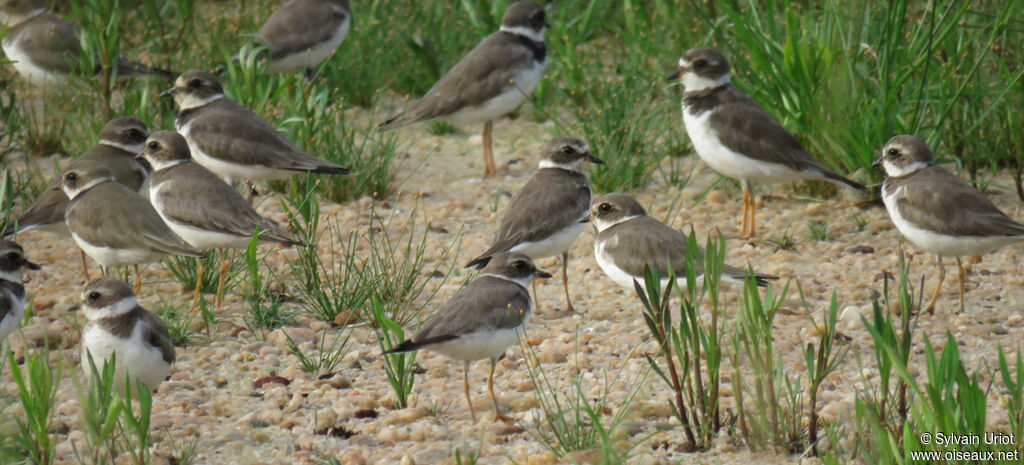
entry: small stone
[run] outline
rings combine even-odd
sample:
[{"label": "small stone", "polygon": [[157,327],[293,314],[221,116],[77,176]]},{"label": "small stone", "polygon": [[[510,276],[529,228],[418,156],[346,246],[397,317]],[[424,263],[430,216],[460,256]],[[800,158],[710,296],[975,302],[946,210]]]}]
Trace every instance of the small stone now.
[{"label": "small stone", "polygon": [[227,381],[224,377],[220,376],[215,376],[214,379],[213,379],[217,387],[222,387],[226,386],[228,382]]},{"label": "small stone", "polygon": [[873,246],[867,245],[862,244],[848,248],[847,251],[848,253],[867,254],[874,254],[875,250]]},{"label": "small stone", "polygon": [[399,423],[404,424],[412,423],[428,415],[427,409],[423,407],[410,407],[395,412],[385,420],[385,424],[391,425]]},{"label": "small stone", "polygon": [[250,434],[250,438],[254,441],[258,443],[262,443],[267,441],[270,439],[269,435],[267,431],[263,429],[259,429],[254,431]]},{"label": "small stone", "polygon": [[556,462],[556,456],[552,453],[549,452],[540,454],[532,455],[527,458],[526,465],[554,465]]},{"label": "small stone", "polygon": [[350,448],[342,455],[341,460],[342,465],[364,465],[367,463],[365,459],[359,449]]},{"label": "small stone", "polygon": [[335,317],[333,322],[340,327],[344,326],[358,322],[359,312],[354,310],[346,310],[338,313]]},{"label": "small stone", "polygon": [[326,408],[317,412],[316,417],[316,425],[318,428],[331,427],[337,425],[338,419],[336,412],[330,408]]},{"label": "small stone", "polygon": [[548,349],[538,354],[538,360],[542,363],[553,363],[558,364],[567,362],[567,356],[563,353],[559,351],[552,349]]},{"label": "small stone", "polygon": [[404,455],[400,461],[400,465],[416,465],[416,463],[414,459],[410,456],[408,455]]},{"label": "small stone", "polygon": [[33,300],[32,306],[34,311],[45,310],[51,308],[55,305],[56,301],[53,297],[49,296],[36,296]]},{"label": "small stone", "polygon": [[804,214],[809,216],[818,215],[822,213],[825,207],[825,204],[818,202],[820,203],[811,203],[806,205],[804,209]]},{"label": "small stone", "polygon": [[314,343],[316,336],[315,332],[311,328],[291,327],[284,327],[273,331],[266,337],[268,342],[278,346],[285,347],[289,346],[289,339],[296,345],[300,345],[306,343]]},{"label": "small stone", "polygon": [[717,190],[713,190],[705,196],[705,200],[711,203],[720,204],[726,202],[726,197],[721,191]]},{"label": "small stone", "polygon": [[301,408],[304,402],[304,397],[300,394],[294,394],[287,404],[281,409],[286,413],[291,413],[296,411]]}]

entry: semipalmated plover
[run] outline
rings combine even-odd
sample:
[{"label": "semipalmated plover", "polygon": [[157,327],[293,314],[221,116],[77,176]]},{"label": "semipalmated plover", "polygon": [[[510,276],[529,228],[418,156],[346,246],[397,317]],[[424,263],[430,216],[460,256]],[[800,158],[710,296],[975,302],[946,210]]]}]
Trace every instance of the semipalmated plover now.
[{"label": "semipalmated plover", "polygon": [[539,82],[547,62],[544,34],[546,26],[544,9],[533,1],[519,1],[508,7],[504,14],[500,30],[485,38],[449,71],[420,99],[409,106],[405,111],[382,124],[380,129],[385,130],[435,118],[444,118],[457,126],[483,122],[484,176],[498,176],[492,153],[491,128],[494,120],[510,112],[524,102]]},{"label": "semipalmated plover", "polygon": [[[9,59],[13,61],[14,68],[34,85],[58,84],[63,83],[68,75],[76,72],[80,67],[81,43],[73,26],[47,11],[42,0],[4,0],[0,9],[0,17],[9,27],[2,41],[2,49]],[[120,57],[118,61],[117,72],[119,76],[146,76],[170,79],[174,76],[169,72]]]},{"label": "semipalmated plover", "polygon": [[[663,289],[668,282],[669,263],[671,263],[678,285],[685,289],[686,283],[686,263],[687,235],[647,215],[645,210],[633,197],[620,193],[609,193],[594,199],[591,220],[597,232],[594,248],[596,261],[608,277],[618,284],[630,290],[635,290],[634,281],[644,284],[644,265],[657,269]],[[723,281],[743,283],[746,275],[746,269],[723,264],[721,275]],[[758,286],[766,286],[768,280],[773,280],[777,277],[756,272],[754,277]],[[704,275],[702,259],[694,263],[696,269],[694,274],[700,284]],[[705,254],[702,248],[699,254]]]},{"label": "semipalmated plover", "polygon": [[82,330],[81,345],[81,366],[87,377],[92,375],[88,359],[90,354],[97,369],[101,371],[103,367],[113,356],[116,364],[114,377],[115,389],[121,390],[127,376],[131,381],[132,392],[135,392],[135,381],[141,382],[151,390],[155,390],[167,376],[175,359],[175,350],[166,327],[158,316],[139,306],[136,296],[128,285],[118,279],[100,278],[87,284],[81,292],[80,307],[88,321]]},{"label": "semipalmated plover", "polygon": [[563,283],[568,311],[573,311],[567,285],[567,267],[568,253],[573,243],[586,226],[582,221],[589,215],[591,199],[591,187],[581,168],[587,162],[600,164],[604,162],[591,154],[588,145],[580,139],[569,137],[556,137],[547,142],[544,151],[544,156],[537,171],[525,185],[512,197],[490,248],[466,266],[483,268],[494,254],[509,251],[522,253],[534,260],[547,257],[562,255]]},{"label": "semipalmated plover", "polygon": [[966,276],[960,257],[967,255],[981,255],[1018,241],[1024,240],[1024,226],[1006,215],[979,191],[933,162],[931,150],[920,138],[910,135],[894,136],[884,147],[881,156],[874,164],[883,166],[888,175],[882,186],[882,199],[893,222],[902,235],[919,248],[936,255],[939,269],[938,283],[926,310],[932,314],[945,274],[942,257],[955,257],[958,266],[960,309],[963,313]]},{"label": "semipalmated plover", "polygon": [[[110,169],[116,182],[120,183],[132,190],[145,195],[145,184],[149,174],[149,167],[135,159],[135,155],[141,151],[148,132],[146,125],[137,119],[128,117],[118,117],[107,122],[101,130],[98,143],[81,155],[78,159],[98,162]],[[68,197],[60,188],[59,177],[47,189],[43,191],[30,208],[21,215],[3,231],[3,237],[32,230],[39,230],[66,236],[70,236],[63,217],[68,204]],[[81,257],[86,282],[89,281],[89,274],[83,251]]]},{"label": "semipalmated plover", "polygon": [[464,393],[474,423],[475,415],[469,393],[468,374],[470,362],[486,358],[490,360],[490,370],[488,378],[488,388],[494,404],[496,419],[505,419],[499,414],[497,398],[493,389],[493,377],[496,360],[517,340],[517,334],[528,321],[532,308],[532,302],[527,288],[535,278],[550,278],[550,274],[537,269],[528,256],[522,254],[505,252],[494,255],[476,279],[463,287],[458,293],[440,307],[421,327],[414,336],[391,349],[387,353],[406,352],[423,348],[429,349],[456,360],[464,361]]},{"label": "semipalmated plover", "polygon": [[[144,157],[152,166],[154,171],[149,184],[150,197],[153,207],[170,229],[196,249],[242,249],[246,248],[254,232],[259,230],[259,240],[289,245],[299,245],[298,241],[290,234],[268,219],[258,214],[236,190],[201,165],[192,161],[186,141],[180,134],[172,131],[158,131],[150,136],[140,157]],[[218,307],[222,297],[228,262],[223,255],[216,303]],[[197,284],[193,305],[197,304],[201,288]],[[200,261],[197,283],[202,281],[203,269]]]},{"label": "semipalmated plover", "polygon": [[[113,180],[113,175],[109,169],[97,162],[79,160],[72,163],[63,173],[61,187],[71,200],[65,214],[66,224],[74,240],[84,252],[101,265],[104,276],[109,275],[111,266],[134,265],[158,261],[168,254],[174,254],[198,257],[205,256],[202,252],[194,248],[179,237],[167,226],[149,202],[143,197]],[[137,275],[136,290],[142,285]]]},{"label": "semipalmated plover", "polygon": [[28,260],[21,246],[14,242],[0,239],[0,346],[16,328],[24,316],[25,309],[27,304],[24,286],[24,275],[27,270],[39,270],[40,266]]},{"label": "semipalmated plover", "polygon": [[251,182],[272,179],[283,179],[300,172],[331,174],[348,174],[348,169],[315,157],[298,148],[268,123],[245,107],[225,96],[221,83],[213,74],[202,70],[189,70],[178,77],[174,87],[161,93],[161,97],[172,97],[180,109],[175,121],[176,130],[185,137],[194,160],[230,183],[248,181],[251,195]]},{"label": "semipalmated plover", "polygon": [[684,123],[690,139],[698,156],[713,169],[723,175],[739,180],[743,189],[743,213],[740,236],[749,240],[756,235],[756,201],[751,190],[751,182],[778,183],[805,180],[826,180],[864,191],[864,186],[841,176],[810,156],[792,134],[744,92],[730,83],[730,65],[723,54],[711,47],[701,47],[688,50],[679,61],[679,68],[668,76],[670,80],[679,79],[685,89],[682,102]]},{"label": "semipalmated plover", "polygon": [[269,49],[270,60],[267,66],[269,72],[290,72],[305,68],[307,77],[312,75],[311,69],[331,55],[348,34],[351,22],[349,0],[290,0],[274,12],[259,29],[256,38],[266,44]]}]

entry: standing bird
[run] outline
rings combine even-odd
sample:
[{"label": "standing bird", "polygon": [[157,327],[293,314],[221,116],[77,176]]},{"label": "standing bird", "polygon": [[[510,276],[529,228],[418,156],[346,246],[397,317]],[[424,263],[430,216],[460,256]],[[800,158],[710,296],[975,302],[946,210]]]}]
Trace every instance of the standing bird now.
[{"label": "standing bird", "polygon": [[484,177],[498,176],[492,152],[491,129],[494,120],[512,111],[527,99],[539,82],[547,62],[544,34],[546,26],[544,9],[533,1],[518,1],[506,9],[500,30],[486,37],[447,73],[419,100],[411,104],[407,110],[383,123],[379,128],[386,130],[436,118],[444,118],[457,126],[484,122],[483,139]]},{"label": "standing bird", "polygon": [[136,380],[154,391],[167,376],[175,359],[175,350],[166,326],[158,316],[139,306],[136,296],[128,285],[118,279],[102,278],[86,284],[81,293],[81,308],[88,321],[82,331],[81,346],[81,366],[87,377],[92,375],[89,360],[90,356],[99,371],[113,356],[116,364],[114,375],[115,386],[122,387],[127,375],[134,393]]},{"label": "standing bird", "polygon": [[298,148],[268,123],[245,107],[226,97],[220,82],[213,74],[202,70],[189,70],[178,77],[174,87],[161,93],[161,97],[172,97],[180,109],[175,121],[176,130],[183,135],[195,161],[226,180],[230,184],[242,180],[248,184],[250,203],[254,181],[286,178],[299,172],[331,174],[348,174],[348,169],[315,157]]},{"label": "standing bird", "polygon": [[273,73],[288,72],[305,69],[307,78],[312,77],[312,69],[331,55],[346,37],[350,29],[351,19],[349,0],[290,0],[274,12],[266,21],[258,31],[256,38],[269,48],[269,62],[266,70]]},{"label": "standing bird", "polygon": [[40,266],[28,260],[21,246],[11,241],[0,239],[0,346],[15,329],[24,316],[24,312],[27,304],[24,286],[24,275],[27,270],[39,270]]},{"label": "standing bird", "polygon": [[547,142],[544,151],[544,158],[539,164],[539,169],[524,186],[512,197],[501,223],[489,249],[469,263],[467,267],[483,268],[495,254],[509,251],[522,253],[534,260],[552,256],[561,255],[567,311],[574,311],[568,291],[567,268],[568,253],[573,243],[585,227],[584,219],[588,218],[592,194],[590,185],[582,170],[582,165],[587,162],[601,164],[605,162],[590,153],[588,145],[580,139],[569,137],[556,137]]},{"label": "standing bird", "polygon": [[100,264],[104,277],[109,275],[110,267],[124,265],[135,265],[136,273],[135,292],[142,288],[137,264],[157,262],[169,253],[203,258],[203,253],[186,243],[169,228],[146,199],[120,184],[113,181],[113,175],[108,168],[96,162],[79,160],[71,164],[63,173],[61,187],[70,199],[65,215],[66,224],[74,240],[85,253]]},{"label": "standing bird", "polygon": [[882,186],[882,199],[893,222],[902,235],[919,248],[936,255],[939,272],[938,282],[926,311],[933,312],[945,275],[942,257],[955,257],[958,266],[960,310],[964,312],[964,298],[966,275],[960,257],[966,255],[981,255],[1024,239],[1024,226],[1006,215],[979,191],[933,162],[933,156],[928,146],[918,137],[910,135],[898,135],[887,142],[874,166],[882,165],[888,175]]},{"label": "standing bird", "polygon": [[[149,174],[149,167],[134,158],[140,152],[148,134],[148,129],[144,123],[137,119],[129,117],[120,117],[111,120],[104,125],[99,135],[99,143],[85,152],[77,159],[97,162],[107,167],[112,173],[115,181],[136,192],[145,195],[145,187]],[[70,236],[64,220],[65,211],[69,202],[67,195],[60,189],[60,179],[56,179],[36,200],[34,204],[3,231],[3,237],[32,230],[40,230],[66,236]],[[87,283],[90,279],[84,252],[80,251],[84,275]]]},{"label": "standing bird", "polygon": [[495,255],[475,280],[468,284],[438,309],[413,337],[401,343],[385,353],[397,353],[426,348],[464,363],[463,386],[472,421],[476,421],[475,414],[469,394],[468,373],[471,360],[490,359],[488,387],[495,410],[495,419],[505,419],[499,414],[497,398],[493,388],[493,378],[496,361],[516,340],[517,334],[527,324],[533,305],[527,288],[535,278],[551,278],[550,274],[537,269],[529,257],[523,254],[506,252]]},{"label": "standing bird", "polygon": [[[2,41],[2,49],[9,59],[13,61],[14,68],[34,85],[52,85],[64,83],[68,75],[78,72],[80,64],[81,42],[72,25],[47,11],[42,0],[0,0],[0,17],[9,27]],[[174,78],[172,73],[121,57],[118,60],[117,72],[118,76],[144,76],[168,79]],[[94,72],[98,73],[100,69],[98,64]]]},{"label": "standing bird", "polygon": [[688,50],[679,61],[679,68],[668,76],[669,80],[679,79],[685,88],[682,104],[685,127],[696,152],[703,161],[720,174],[740,180],[743,190],[743,214],[740,237],[751,240],[756,234],[756,203],[751,188],[751,182],[777,183],[804,180],[826,180],[860,190],[865,190],[863,185],[840,176],[810,156],[795,137],[744,92],[730,83],[730,66],[724,55],[714,48],[701,47]]},{"label": "standing bird", "polygon": [[[668,285],[669,263],[674,271],[679,286],[686,287],[686,263],[687,235],[647,215],[643,207],[633,197],[620,193],[610,193],[597,198],[593,203],[591,219],[597,232],[594,248],[596,261],[608,277],[618,284],[630,290],[635,290],[634,281],[644,283],[644,267],[656,268],[662,278],[661,287]],[[746,275],[745,269],[723,264],[720,277],[725,281],[742,283]],[[758,286],[766,286],[768,280],[779,279],[770,275],[755,273],[754,278]],[[696,259],[694,274],[698,281],[702,281],[704,276],[703,262]],[[699,254],[705,254],[702,248]]]},{"label": "standing bird", "polygon": [[[150,199],[156,211],[171,230],[195,248],[202,249],[246,248],[254,232],[259,231],[259,240],[289,245],[300,245],[296,239],[270,220],[259,215],[238,192],[204,167],[192,161],[186,141],[180,134],[172,131],[158,131],[147,139],[144,150],[140,155],[152,165],[154,171],[149,187]],[[223,253],[216,302],[218,308],[223,296],[225,277],[228,266],[227,258]],[[204,270],[200,260],[193,309],[198,303]]]}]

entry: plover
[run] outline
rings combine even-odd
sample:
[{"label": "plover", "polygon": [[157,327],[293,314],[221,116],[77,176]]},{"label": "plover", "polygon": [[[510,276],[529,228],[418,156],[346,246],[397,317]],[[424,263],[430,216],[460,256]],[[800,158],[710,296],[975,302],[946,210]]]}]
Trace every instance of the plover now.
[{"label": "plover", "polygon": [[252,182],[270,179],[283,179],[300,172],[332,174],[347,174],[348,169],[315,157],[298,148],[268,123],[245,107],[225,96],[221,83],[213,74],[202,70],[189,70],[178,77],[174,87],[161,93],[161,97],[172,97],[180,109],[175,121],[175,128],[186,140],[194,160],[230,183],[246,180],[252,193]]},{"label": "plover", "polygon": [[27,304],[24,286],[24,275],[27,270],[39,270],[40,266],[28,260],[21,246],[14,242],[0,239],[0,346],[16,328],[24,316],[25,309]]},{"label": "plover", "polygon": [[[600,267],[612,281],[630,290],[635,290],[634,281],[644,283],[644,265],[658,269],[662,288],[668,284],[669,262],[671,264],[679,285],[685,289],[687,276],[685,267],[686,261],[687,235],[647,215],[645,210],[633,197],[620,193],[609,193],[599,197],[593,201],[591,220],[597,232],[594,248],[595,258]],[[723,264],[721,275],[722,281],[743,283],[746,275],[746,269]],[[777,277],[756,272],[754,277],[758,286],[766,286],[768,281]],[[703,261],[696,261],[694,274],[699,282],[704,279]],[[702,248],[700,254],[705,254]]]},{"label": "plover", "polygon": [[961,262],[960,256],[984,254],[1024,239],[1024,226],[1006,215],[979,191],[933,162],[931,150],[920,138],[910,135],[898,135],[887,142],[874,166],[882,165],[888,175],[882,186],[882,198],[891,219],[902,235],[922,250],[936,255],[939,272],[938,282],[926,310],[932,314],[945,276],[945,268],[942,262],[942,257],[955,257],[958,266],[960,310],[964,311],[964,297],[966,274]]},{"label": "plover", "polygon": [[[157,212],[171,230],[196,249],[242,249],[246,248],[254,232],[259,230],[259,240],[289,245],[299,245],[298,241],[290,234],[268,219],[259,215],[236,190],[201,165],[192,161],[186,141],[180,134],[172,131],[158,131],[151,135],[145,144],[145,149],[140,155],[152,165],[154,171],[149,186],[151,202]],[[228,261],[223,254],[216,301],[218,307],[221,301]],[[192,308],[197,305],[202,285],[197,284]],[[200,260],[197,283],[201,283],[204,271]]]},{"label": "plover", "polygon": [[80,307],[88,321],[82,330],[81,345],[81,366],[87,377],[92,375],[89,360],[90,354],[96,369],[100,370],[113,356],[115,360],[115,389],[121,390],[127,376],[130,380],[132,392],[135,392],[135,382],[139,381],[151,390],[155,390],[167,376],[175,359],[175,350],[166,327],[158,316],[139,306],[136,296],[128,285],[118,279],[102,278],[86,284],[81,293]]},{"label": "plover", "polygon": [[[145,185],[149,175],[149,167],[134,159],[135,155],[141,151],[148,132],[146,125],[136,118],[120,117],[108,121],[100,131],[98,144],[83,153],[78,159],[98,162],[110,169],[115,181],[143,195],[146,191]],[[4,237],[32,230],[39,230],[66,236],[70,236],[63,217],[68,203],[68,197],[60,188],[59,177],[47,189],[43,191],[30,208],[23,213],[2,232]],[[83,251],[81,257],[84,275],[89,281],[89,272]]]},{"label": "plover", "polygon": [[544,149],[544,157],[532,178],[512,197],[490,248],[466,266],[483,268],[494,254],[509,251],[522,253],[534,260],[547,257],[561,255],[564,287],[567,311],[574,311],[568,290],[567,269],[568,252],[573,243],[586,226],[582,221],[588,217],[591,203],[591,187],[581,168],[587,162],[600,164],[604,162],[590,153],[589,146],[581,140],[573,137],[556,137],[547,142]]},{"label": "plover", "polygon": [[198,257],[206,256],[181,239],[168,227],[146,199],[113,180],[111,171],[98,162],[77,160],[63,172],[61,186],[70,199],[65,215],[65,220],[72,237],[82,250],[101,265],[104,276],[108,276],[112,266],[136,265],[136,293],[141,287],[137,265],[157,261],[169,254],[175,254]]},{"label": "plover", "polygon": [[429,349],[453,359],[463,361],[464,369],[463,386],[472,421],[477,421],[469,393],[468,374],[470,362],[486,358],[490,360],[490,370],[488,378],[488,388],[494,404],[496,419],[505,419],[500,415],[497,398],[493,388],[493,377],[496,360],[517,340],[517,333],[527,324],[532,308],[532,302],[527,288],[535,278],[551,278],[550,274],[537,269],[528,256],[522,254],[505,252],[494,255],[476,279],[468,284],[442,306],[425,322],[414,336],[391,349],[387,353],[406,352],[423,348]]},{"label": "plover", "polygon": [[484,176],[498,176],[492,152],[491,129],[494,120],[512,111],[527,99],[539,82],[547,62],[544,34],[546,26],[544,9],[533,1],[519,1],[508,7],[504,14],[500,30],[485,38],[449,71],[420,99],[409,106],[405,111],[382,124],[381,129],[385,130],[436,118],[444,118],[457,126],[484,122],[483,140]]},{"label": "plover", "polygon": [[346,37],[350,28],[351,19],[349,0],[290,0],[274,12],[258,30],[257,39],[263,42],[269,49],[269,62],[266,69],[273,73],[294,71],[305,68],[307,78],[312,76],[312,68],[316,66],[330,56]]},{"label": "plover", "polygon": [[[2,49],[18,72],[35,85],[53,85],[65,82],[68,75],[77,72],[80,66],[81,42],[72,25],[47,11],[42,0],[5,0],[0,8],[0,17],[9,27],[2,41]],[[117,70],[118,76],[146,76],[170,79],[174,76],[167,71],[151,67],[128,59],[119,57]]]},{"label": "plover", "polygon": [[751,189],[752,182],[778,183],[805,180],[826,180],[864,191],[864,186],[841,176],[810,156],[795,137],[744,92],[730,83],[730,66],[724,55],[714,48],[701,47],[688,50],[679,61],[679,68],[668,76],[670,80],[679,79],[685,88],[682,104],[685,127],[696,152],[703,161],[720,174],[739,180],[743,189],[743,214],[740,236],[749,240],[756,235],[756,201]]}]

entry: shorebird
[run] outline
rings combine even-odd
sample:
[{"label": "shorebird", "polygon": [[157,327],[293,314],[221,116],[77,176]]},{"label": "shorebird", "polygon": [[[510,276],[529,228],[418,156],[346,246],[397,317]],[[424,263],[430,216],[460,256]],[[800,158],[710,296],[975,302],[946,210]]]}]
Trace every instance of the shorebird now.
[{"label": "shorebird", "polygon": [[500,30],[486,37],[448,72],[420,99],[410,105],[408,109],[384,122],[379,128],[386,130],[436,118],[443,118],[456,125],[465,125],[483,122],[483,143],[484,177],[498,176],[492,152],[491,129],[494,120],[512,111],[527,99],[539,82],[547,62],[544,34],[546,28],[545,13],[541,6],[531,1],[519,1],[508,7],[504,14]]},{"label": "shorebird", "polygon": [[964,296],[966,281],[966,272],[961,262],[960,256],[984,254],[1024,239],[1024,226],[1006,215],[978,190],[934,163],[931,151],[925,142],[913,135],[901,135],[893,137],[883,148],[881,156],[874,164],[883,166],[888,175],[882,186],[882,199],[893,222],[902,235],[922,250],[936,255],[939,272],[938,283],[926,309],[929,313],[933,312],[945,275],[945,268],[942,262],[942,257],[955,257],[959,273],[959,294],[960,312],[964,311]]},{"label": "shorebird", "polygon": [[679,79],[685,88],[682,104],[685,127],[696,152],[703,161],[720,174],[739,180],[743,189],[743,215],[739,237],[751,240],[756,234],[756,200],[752,191],[752,182],[778,183],[805,180],[825,180],[863,191],[865,186],[841,176],[810,156],[795,137],[744,92],[730,83],[730,66],[724,55],[714,48],[702,47],[688,50],[679,61],[679,68],[667,78],[671,80]]},{"label": "shorebird", "polygon": [[40,269],[39,265],[28,260],[21,246],[11,241],[0,239],[0,346],[17,327],[19,322],[24,318],[24,314],[27,304],[24,284],[26,271]]}]

